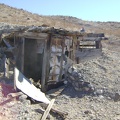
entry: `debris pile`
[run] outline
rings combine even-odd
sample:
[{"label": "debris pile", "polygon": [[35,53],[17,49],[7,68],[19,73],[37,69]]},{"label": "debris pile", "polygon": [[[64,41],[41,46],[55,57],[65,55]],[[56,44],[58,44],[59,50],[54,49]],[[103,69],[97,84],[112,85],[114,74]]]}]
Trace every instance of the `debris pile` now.
[{"label": "debris pile", "polygon": [[94,88],[90,83],[90,82],[85,81],[84,77],[83,76],[80,72],[81,71],[78,71],[76,67],[71,67],[68,69],[67,78],[68,80],[73,86],[76,91],[81,91],[90,93],[94,92]]}]

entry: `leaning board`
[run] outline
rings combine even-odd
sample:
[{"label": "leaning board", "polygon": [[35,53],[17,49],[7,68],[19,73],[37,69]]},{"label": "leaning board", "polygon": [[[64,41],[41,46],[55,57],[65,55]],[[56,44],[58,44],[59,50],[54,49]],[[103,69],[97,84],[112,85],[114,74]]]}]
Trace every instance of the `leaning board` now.
[{"label": "leaning board", "polygon": [[51,102],[48,100],[43,92],[41,92],[41,90],[35,87],[28,78],[27,78],[15,67],[14,71],[14,75],[15,83],[16,87],[22,91],[24,93],[30,97],[37,101],[43,102],[48,104],[49,103]]}]

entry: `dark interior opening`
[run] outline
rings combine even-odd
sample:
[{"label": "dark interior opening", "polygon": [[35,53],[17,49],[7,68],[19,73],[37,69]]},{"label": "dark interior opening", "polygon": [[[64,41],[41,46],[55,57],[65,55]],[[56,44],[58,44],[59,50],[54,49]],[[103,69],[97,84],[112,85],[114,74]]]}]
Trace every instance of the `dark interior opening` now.
[{"label": "dark interior opening", "polygon": [[29,78],[31,78],[36,82],[39,80],[41,80],[42,74],[43,57],[43,53],[37,53],[36,51],[37,41],[34,39],[25,39],[24,54],[24,75]]}]

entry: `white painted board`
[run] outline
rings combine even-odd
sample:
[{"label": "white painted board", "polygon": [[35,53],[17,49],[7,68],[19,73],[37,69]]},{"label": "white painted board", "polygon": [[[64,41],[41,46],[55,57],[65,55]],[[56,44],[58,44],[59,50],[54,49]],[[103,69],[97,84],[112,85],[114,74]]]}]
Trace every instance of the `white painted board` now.
[{"label": "white painted board", "polygon": [[15,83],[17,88],[19,89],[24,93],[30,97],[37,101],[43,102],[47,104],[51,103],[50,102],[47,98],[43,92],[41,92],[41,90],[35,87],[28,78],[26,78],[15,66],[15,71],[14,69],[15,75],[14,73],[15,77],[15,82],[17,83]]}]

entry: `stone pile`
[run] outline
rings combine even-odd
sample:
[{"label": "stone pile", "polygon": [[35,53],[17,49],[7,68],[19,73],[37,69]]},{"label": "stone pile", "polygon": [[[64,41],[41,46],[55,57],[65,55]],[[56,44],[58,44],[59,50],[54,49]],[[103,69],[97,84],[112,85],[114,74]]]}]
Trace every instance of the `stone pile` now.
[{"label": "stone pile", "polygon": [[80,91],[90,93],[94,92],[95,89],[94,88],[89,82],[85,81],[84,77],[83,76],[80,72],[81,71],[78,71],[75,67],[71,67],[68,69],[67,78],[68,82],[70,82],[76,91]]}]

